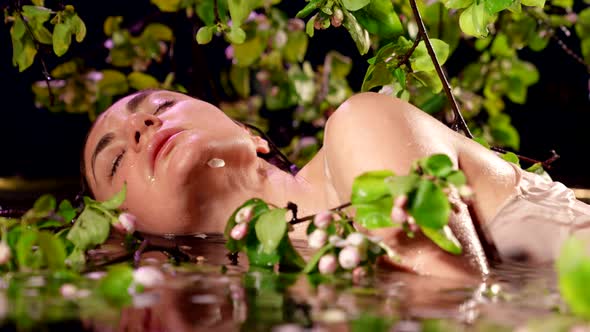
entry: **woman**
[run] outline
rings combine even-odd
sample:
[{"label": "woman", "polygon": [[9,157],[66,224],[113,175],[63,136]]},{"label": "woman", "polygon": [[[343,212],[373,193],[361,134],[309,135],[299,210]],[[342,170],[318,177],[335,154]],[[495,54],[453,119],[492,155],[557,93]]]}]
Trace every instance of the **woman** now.
[{"label": "woman", "polygon": [[[313,214],[349,202],[353,179],[365,171],[391,168],[396,174],[406,174],[415,159],[437,153],[447,154],[464,173],[475,194],[473,212],[503,257],[509,257],[518,251],[534,249],[531,258],[540,261],[555,257],[558,245],[551,231],[536,240],[545,244],[538,253],[523,235],[511,236],[514,215],[527,219],[520,202],[527,199],[524,191],[540,177],[526,174],[478,144],[452,131],[428,115],[403,101],[375,93],[364,93],[353,96],[340,106],[327,122],[323,147],[312,160],[295,175],[283,171],[257,155],[270,153],[268,142],[237,124],[213,105],[182,94],[168,91],[146,90],[124,98],[117,102],[98,118],[89,134],[84,151],[84,174],[91,190],[97,199],[102,200],[111,196],[127,183],[127,199],[122,207],[138,217],[138,231],[155,234],[187,234],[199,232],[222,232],[226,221],[235,207],[252,197],[258,197],[277,206],[286,206],[287,202],[297,203],[301,215]],[[377,232],[402,253],[405,266],[420,273],[447,276],[461,276],[475,268],[486,273],[485,258],[465,205],[451,217],[451,225],[467,250],[468,260],[446,254],[424,239],[408,241],[397,228]],[[568,196],[569,191],[558,184],[547,183],[538,200],[543,207],[546,195],[553,194],[555,199],[567,199],[556,209],[565,213],[559,216],[564,223],[571,223],[570,214],[581,220],[590,214],[589,207]],[[506,208],[515,210],[507,214],[502,212]],[[509,235],[511,239],[505,242],[501,237]],[[536,221],[539,215],[530,210]],[[493,224],[507,225],[494,229]],[[535,188],[544,186],[540,181]]]}]

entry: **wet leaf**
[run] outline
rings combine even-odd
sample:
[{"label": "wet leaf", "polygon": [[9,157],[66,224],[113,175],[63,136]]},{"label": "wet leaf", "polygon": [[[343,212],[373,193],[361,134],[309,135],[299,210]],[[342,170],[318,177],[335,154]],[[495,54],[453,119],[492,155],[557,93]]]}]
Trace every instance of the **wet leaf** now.
[{"label": "wet leaf", "polygon": [[287,224],[285,217],[287,210],[285,209],[273,209],[262,214],[256,222],[255,227],[256,234],[262,246],[262,251],[267,254],[274,252],[277,248],[285,235],[287,230]]},{"label": "wet leaf", "polygon": [[386,180],[387,184],[388,183],[391,194],[395,197],[402,195],[407,195],[415,189],[420,179],[420,177],[416,174],[412,173],[406,176],[394,176]]},{"label": "wet leaf", "polygon": [[50,232],[46,231],[40,231],[38,234],[38,239],[39,247],[42,252],[46,262],[49,269],[56,270],[60,269],[65,268],[66,251],[63,242],[54,234]]},{"label": "wet leaf", "polygon": [[455,255],[459,255],[463,252],[460,244],[453,236],[449,236],[446,232],[441,229],[433,229],[425,226],[421,226],[422,233],[436,244],[440,248],[450,253]]},{"label": "wet leaf", "polygon": [[390,191],[388,183],[386,181],[394,176],[394,173],[388,170],[383,170],[381,171],[375,171],[363,173],[355,178],[353,182],[352,189],[351,201],[353,205],[360,203],[369,203],[390,195]]},{"label": "wet leaf", "polygon": [[105,201],[100,203],[101,207],[102,207],[109,210],[113,210],[119,208],[120,205],[124,202],[126,195],[127,190],[127,186],[125,182],[124,184],[119,192],[114,195],[109,199]]},{"label": "wet leaf", "polygon": [[435,229],[439,229],[448,223],[448,221],[450,214],[450,205],[446,196],[440,187],[440,186],[429,180],[421,179],[418,184],[418,188],[414,196],[411,200],[411,205],[409,211],[416,221],[416,223],[422,227],[427,227]]},{"label": "wet leaf", "polygon": [[[410,57],[411,66],[414,71],[431,71],[435,69],[432,61],[426,47],[424,41],[421,41],[414,51]],[[436,55],[438,61],[441,65],[445,63],[448,57],[449,53],[449,45],[442,40],[434,39],[430,39],[433,49]]]},{"label": "wet leaf", "polygon": [[[232,229],[236,224],[235,218],[238,211],[243,208],[250,205],[254,205],[253,212],[253,216],[251,222],[257,218],[263,213],[269,210],[268,205],[263,201],[257,198],[254,198],[247,201],[235,210],[228,220],[224,232],[224,237],[226,240],[226,248],[231,252],[237,252],[241,250],[244,246],[245,240],[237,241],[231,238],[230,234]],[[249,232],[252,231],[252,227],[250,227]]]},{"label": "wet leaf", "polygon": [[111,219],[103,213],[92,207],[86,207],[77,219],[73,226],[67,234],[67,239],[71,241],[74,245],[82,250],[86,250],[87,249],[103,243],[107,238],[109,234]]},{"label": "wet leaf", "polygon": [[354,15],[347,10],[343,8],[344,18],[342,24],[348,31],[356,45],[359,52],[362,56],[368,52],[370,45],[370,41],[368,32],[358,22]]},{"label": "wet leaf", "polygon": [[454,165],[450,158],[445,154],[435,154],[420,160],[419,163],[425,173],[438,177],[445,177],[454,171]]},{"label": "wet leaf", "polygon": [[463,172],[459,170],[454,170],[448,175],[447,175],[445,180],[449,183],[455,185],[453,186],[459,187],[466,184],[467,182],[466,178]]},{"label": "wet leaf", "polygon": [[489,23],[489,14],[486,13],[484,1],[480,3],[474,2],[461,13],[459,21],[460,27],[463,32],[469,35],[477,37],[483,37],[487,36],[488,32],[487,26]]},{"label": "wet leaf", "polygon": [[102,278],[97,289],[98,293],[111,303],[120,306],[129,304],[131,300],[128,290],[130,287],[133,280],[133,269],[126,265],[118,265],[109,267],[107,275]]}]

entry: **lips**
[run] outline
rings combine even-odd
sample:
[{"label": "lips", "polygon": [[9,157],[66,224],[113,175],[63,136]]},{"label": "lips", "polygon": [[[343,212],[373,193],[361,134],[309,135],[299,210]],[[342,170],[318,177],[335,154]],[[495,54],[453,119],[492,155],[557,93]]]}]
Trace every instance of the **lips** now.
[{"label": "lips", "polygon": [[148,151],[151,169],[153,174],[155,170],[155,164],[169,149],[170,144],[173,138],[178,134],[184,130],[181,128],[171,128],[165,129],[159,131],[154,134],[148,146]]}]

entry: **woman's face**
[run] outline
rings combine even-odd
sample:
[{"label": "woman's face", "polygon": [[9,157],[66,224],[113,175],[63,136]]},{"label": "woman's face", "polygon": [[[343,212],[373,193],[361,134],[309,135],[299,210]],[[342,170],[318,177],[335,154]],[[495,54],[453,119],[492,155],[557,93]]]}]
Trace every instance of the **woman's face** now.
[{"label": "woman's face", "polygon": [[[123,184],[127,183],[127,197],[122,207],[138,217],[137,230],[154,234],[222,231],[223,226],[214,218],[210,218],[209,210],[234,193],[245,177],[254,172],[258,164],[257,152],[267,152],[266,142],[250,135],[248,131],[235,123],[217,108],[210,104],[179,93],[161,90],[146,90],[126,97],[115,103],[97,119],[88,137],[84,151],[85,175],[90,186],[98,200],[105,200],[121,190]],[[215,158],[225,161],[224,167],[212,167],[209,161]]]}]

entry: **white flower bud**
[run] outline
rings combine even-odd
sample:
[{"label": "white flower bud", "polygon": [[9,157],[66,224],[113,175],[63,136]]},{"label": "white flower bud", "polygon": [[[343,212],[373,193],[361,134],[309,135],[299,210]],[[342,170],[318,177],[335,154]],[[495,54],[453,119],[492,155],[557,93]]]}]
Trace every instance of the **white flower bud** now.
[{"label": "white flower bud", "polygon": [[235,219],[236,223],[249,223],[252,218],[254,214],[254,205],[249,205],[240,209],[236,214]]},{"label": "white flower bud", "polygon": [[331,235],[329,238],[329,243],[336,247],[337,247],[341,248],[346,246],[347,244],[346,240],[343,239],[336,235]]},{"label": "white flower bud", "polygon": [[318,249],[324,246],[325,245],[328,238],[328,235],[325,230],[319,229],[315,229],[312,233],[308,235],[308,243],[310,248]]},{"label": "white flower bud", "polygon": [[398,206],[394,206],[392,209],[391,215],[391,219],[396,222],[405,222],[408,218],[408,213],[402,208]]},{"label": "white flower bud", "polygon": [[328,211],[324,211],[315,215],[313,220],[314,224],[317,228],[324,229],[326,229],[329,225],[332,220],[333,220],[332,216],[332,212]]},{"label": "white flower bud", "polygon": [[358,247],[364,244],[365,242],[365,235],[361,233],[357,232],[356,232],[348,235],[346,240],[348,245],[355,246],[353,247]]},{"label": "white flower bud", "polygon": [[231,238],[238,241],[243,239],[246,236],[248,228],[248,224],[246,223],[239,223],[233,227],[230,233]]},{"label": "white flower bud", "polygon": [[62,296],[63,297],[67,299],[73,299],[77,297],[77,287],[71,284],[65,283],[67,284],[63,284],[60,288],[60,293]]},{"label": "white flower bud", "polygon": [[135,230],[136,221],[136,217],[132,214],[124,212],[120,214],[118,218],[118,222],[113,223],[114,228],[123,233],[127,233],[132,234]]},{"label": "white flower bud", "polygon": [[470,198],[474,195],[474,192],[471,187],[467,185],[463,185],[458,189],[459,193],[460,196],[465,199]]},{"label": "white flower bud", "polygon": [[319,261],[318,266],[319,272],[322,274],[330,274],[335,272],[337,268],[337,264],[336,257],[332,254],[329,254],[322,256]]},{"label": "white flower bud", "polygon": [[136,269],[133,273],[133,278],[134,282],[145,287],[153,287],[163,283],[165,280],[164,276],[161,271],[157,268],[152,266],[143,266]]},{"label": "white flower bud", "polygon": [[287,34],[282,30],[278,30],[274,37],[273,43],[274,41],[274,47],[279,49],[284,47],[287,41]]},{"label": "white flower bud", "polygon": [[396,197],[394,201],[394,206],[402,208],[405,208],[408,200],[408,197],[405,195],[400,195]]},{"label": "white flower bud", "polygon": [[338,259],[340,265],[345,269],[349,270],[355,268],[360,262],[360,255],[359,251],[356,247],[348,246],[340,251]]},{"label": "white flower bud", "polygon": [[3,241],[1,242],[0,243],[0,265],[6,264],[10,259],[11,257],[11,250],[7,243]]}]

